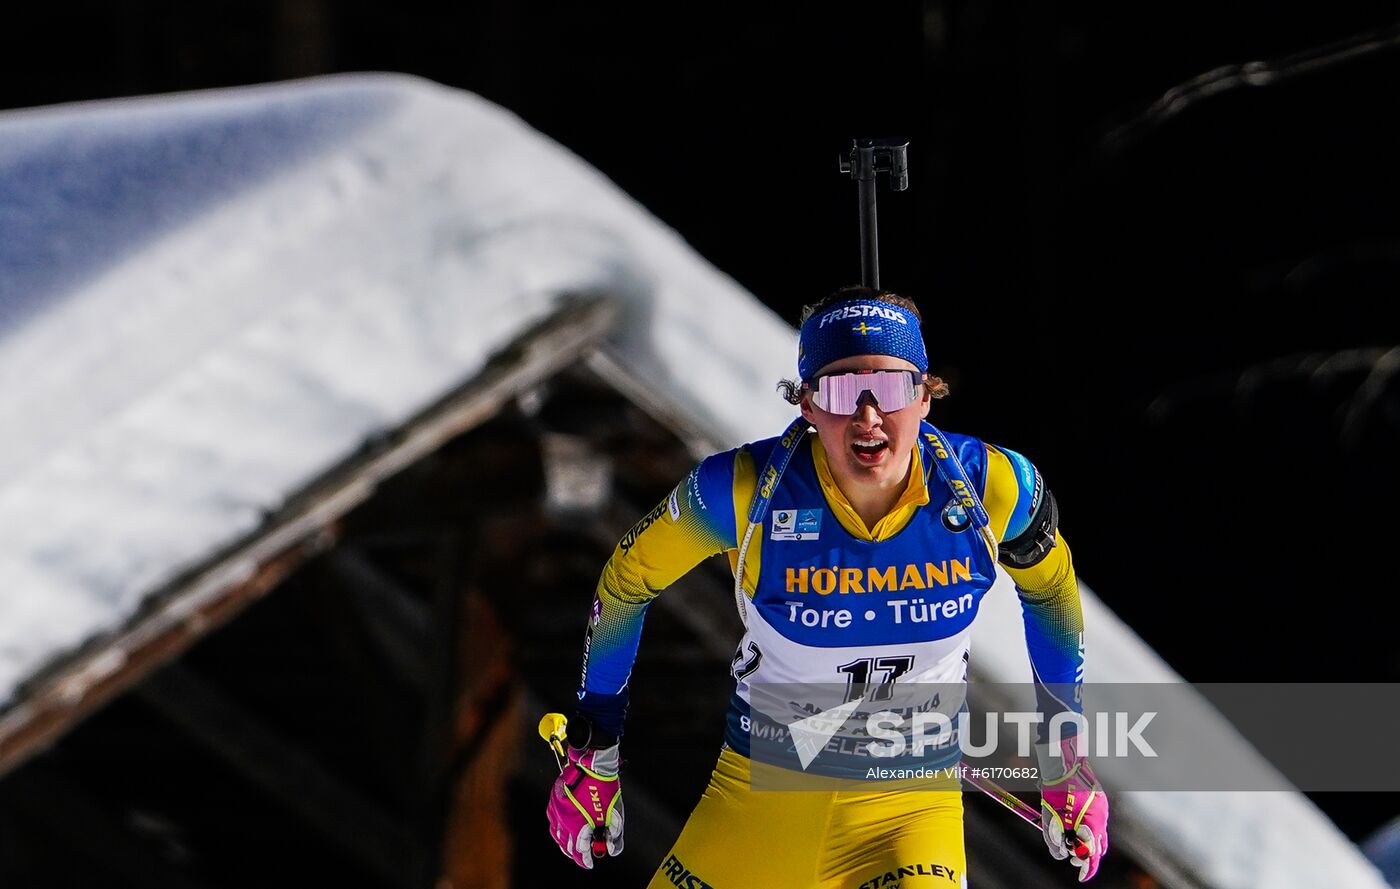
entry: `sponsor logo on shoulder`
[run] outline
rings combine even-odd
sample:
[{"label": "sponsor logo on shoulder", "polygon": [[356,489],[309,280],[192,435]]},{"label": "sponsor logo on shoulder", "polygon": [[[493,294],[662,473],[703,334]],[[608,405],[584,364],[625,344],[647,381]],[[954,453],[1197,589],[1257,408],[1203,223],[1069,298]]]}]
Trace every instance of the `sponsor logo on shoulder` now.
[{"label": "sponsor logo on shoulder", "polygon": [[1034,516],[1040,505],[1043,493],[1043,481],[1038,469],[1034,471],[1034,487],[1028,513],[1030,517]]},{"label": "sponsor logo on shoulder", "polygon": [[698,507],[702,511],[707,509],[700,487],[700,466],[696,466],[691,472],[683,483],[686,492],[685,497],[688,506]]},{"label": "sponsor logo on shoulder", "polygon": [[618,545],[625,555],[636,542],[638,537],[666,511],[668,505],[664,502],[659,504],[639,521],[633,527],[622,539]]},{"label": "sponsor logo on shoulder", "polygon": [[823,509],[776,509],[771,512],[772,519],[770,540],[816,540],[820,535]]},{"label": "sponsor logo on shoulder", "polygon": [[1028,460],[1017,452],[1009,450],[1003,451],[1014,463],[1024,489],[1033,490],[1036,486],[1036,478],[1038,471],[1034,469]]},{"label": "sponsor logo on shoulder", "polygon": [[679,520],[681,513],[679,502],[680,486],[672,491],[668,500],[668,512],[672,522]]}]

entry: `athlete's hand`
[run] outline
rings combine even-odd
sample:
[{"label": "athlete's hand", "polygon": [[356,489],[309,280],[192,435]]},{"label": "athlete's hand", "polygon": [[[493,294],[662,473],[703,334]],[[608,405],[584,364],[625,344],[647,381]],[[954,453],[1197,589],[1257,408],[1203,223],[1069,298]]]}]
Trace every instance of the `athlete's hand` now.
[{"label": "athlete's hand", "polygon": [[564,853],[584,869],[592,869],[595,857],[620,854],[623,848],[624,807],[621,795],[619,771],[620,762],[619,745],[604,748],[567,748],[568,761],[553,785],[547,807],[551,835]]},{"label": "athlete's hand", "polygon": [[[1076,739],[1063,740],[1059,762],[1046,767],[1048,757],[1042,757],[1042,776],[1063,772],[1057,779],[1041,781],[1041,802],[1043,835],[1051,855],[1062,860],[1068,857],[1079,872],[1078,881],[1084,882],[1095,876],[1101,859],[1108,849],[1107,825],[1109,814],[1108,799],[1086,760],[1077,754]],[[1074,849],[1080,842],[1087,855],[1081,858]]]}]

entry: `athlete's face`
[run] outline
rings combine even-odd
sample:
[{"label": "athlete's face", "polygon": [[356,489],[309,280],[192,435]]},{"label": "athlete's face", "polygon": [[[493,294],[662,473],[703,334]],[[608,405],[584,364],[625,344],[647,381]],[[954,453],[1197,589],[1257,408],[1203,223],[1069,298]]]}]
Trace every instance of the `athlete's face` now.
[{"label": "athlete's face", "polygon": [[[920,386],[919,397],[911,404],[899,410],[881,411],[867,392],[862,395],[855,413],[848,415],[833,414],[814,406],[810,392],[802,399],[801,414],[815,427],[828,456],[833,475],[843,490],[849,490],[848,485],[875,487],[889,489],[904,483],[909,469],[912,450],[917,441],[921,421],[930,411],[930,395]],[[815,376],[864,370],[918,370],[910,361],[890,356],[865,355],[846,358],[824,366]]]}]

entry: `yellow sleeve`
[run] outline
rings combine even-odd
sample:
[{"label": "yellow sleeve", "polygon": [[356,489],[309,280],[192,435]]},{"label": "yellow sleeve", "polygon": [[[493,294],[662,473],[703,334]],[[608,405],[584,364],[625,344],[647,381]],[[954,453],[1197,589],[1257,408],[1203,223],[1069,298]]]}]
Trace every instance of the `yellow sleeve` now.
[{"label": "yellow sleeve", "polygon": [[641,518],[617,544],[599,579],[589,619],[579,694],[579,709],[612,734],[620,734],[626,702],[625,688],[636,656],[647,606],[659,593],[707,557],[735,548],[735,517],[733,483],[737,451],[730,451],[704,459],[663,501]]},{"label": "yellow sleeve", "polygon": [[[1007,532],[1015,510],[1020,505],[1024,512],[1034,494],[1033,483],[1027,484],[1019,478],[1012,459],[1004,449],[986,444],[987,470],[983,503],[997,540],[1003,542],[1008,539]],[[1072,588],[1076,602],[1078,597],[1071,556],[1067,545],[1057,530],[1054,546],[1042,561],[1028,568],[1018,569],[1003,565],[1019,589],[1033,593],[1058,592],[1065,595]]]},{"label": "yellow sleeve", "polygon": [[[635,603],[647,602],[706,558],[735,548],[736,527],[734,497],[737,464],[748,455],[743,451],[732,451],[706,458],[664,500],[638,521],[616,546],[600,577],[598,592],[624,602]],[[752,478],[752,460],[747,458],[748,474]]]}]

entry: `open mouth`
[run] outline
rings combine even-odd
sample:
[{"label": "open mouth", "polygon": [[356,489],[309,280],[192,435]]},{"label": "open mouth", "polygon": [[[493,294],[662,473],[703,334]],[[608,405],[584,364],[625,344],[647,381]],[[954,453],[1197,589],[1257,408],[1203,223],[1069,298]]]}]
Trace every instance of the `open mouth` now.
[{"label": "open mouth", "polygon": [[851,451],[861,463],[872,464],[878,462],[885,454],[889,447],[888,442],[881,440],[870,439],[854,442],[851,446]]}]

